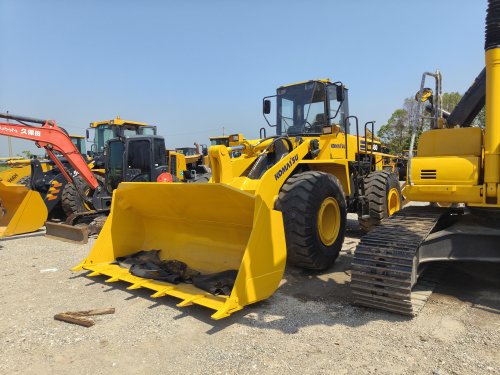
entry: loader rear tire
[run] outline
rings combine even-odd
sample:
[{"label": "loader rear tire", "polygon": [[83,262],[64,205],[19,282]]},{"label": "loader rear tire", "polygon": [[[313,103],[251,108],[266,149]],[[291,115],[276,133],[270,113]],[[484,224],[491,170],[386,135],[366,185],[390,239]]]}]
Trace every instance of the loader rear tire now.
[{"label": "loader rear tire", "polygon": [[208,183],[211,177],[211,174],[206,174],[204,175],[203,175],[194,180],[193,183]]},{"label": "loader rear tire", "polygon": [[341,183],[335,176],[327,173],[315,171],[306,171],[290,177],[283,186],[279,194],[276,204],[276,209],[282,212],[283,217],[287,250],[287,259],[290,264],[302,268],[314,270],[323,270],[329,268],[339,255],[344,239],[347,215],[346,202]]},{"label": "loader rear tire", "polygon": [[[64,212],[67,217],[73,214],[87,212],[93,210],[93,207],[91,207],[84,201],[73,183],[69,183],[64,186],[61,198],[61,205]],[[82,193],[86,196],[91,193],[90,189],[88,188],[80,175],[76,176],[73,179]],[[99,185],[104,186],[104,181],[102,177],[98,175],[94,175],[98,181]]]},{"label": "loader rear tire", "polygon": [[365,219],[358,217],[358,221],[363,231],[368,232],[378,225],[385,218],[392,215],[397,211],[402,208],[402,204],[403,200],[400,186],[398,178],[396,174],[385,171],[373,171],[364,180],[365,190],[369,203],[369,218]]}]

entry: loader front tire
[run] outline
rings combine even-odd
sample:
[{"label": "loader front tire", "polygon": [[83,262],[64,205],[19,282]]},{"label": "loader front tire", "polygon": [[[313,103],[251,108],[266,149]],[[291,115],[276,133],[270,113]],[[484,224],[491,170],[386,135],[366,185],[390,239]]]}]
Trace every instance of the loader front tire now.
[{"label": "loader front tire", "polygon": [[[90,188],[86,184],[83,179],[80,175],[76,176],[73,179],[78,186],[79,191],[77,191],[77,187],[72,183],[65,184],[62,194],[61,199],[61,205],[64,212],[67,217],[73,214],[87,212],[93,210],[84,200],[81,195],[82,194],[88,196],[91,192]],[[99,185],[104,186],[104,182],[103,178],[97,175],[94,175],[98,181]],[[78,194],[80,190],[81,194]]]},{"label": "loader front tire", "polygon": [[334,176],[327,173],[315,171],[306,171],[290,177],[283,186],[279,194],[276,204],[276,209],[282,212],[283,217],[287,250],[287,259],[290,264],[302,268],[314,270],[323,270],[329,268],[339,255],[344,239],[347,215],[345,196],[340,181]]},{"label": "loader front tire", "polygon": [[385,218],[392,215],[402,207],[403,200],[400,186],[398,178],[396,174],[385,171],[373,171],[364,179],[365,191],[369,204],[369,218],[358,217],[358,221],[361,227],[364,232],[369,232]]}]

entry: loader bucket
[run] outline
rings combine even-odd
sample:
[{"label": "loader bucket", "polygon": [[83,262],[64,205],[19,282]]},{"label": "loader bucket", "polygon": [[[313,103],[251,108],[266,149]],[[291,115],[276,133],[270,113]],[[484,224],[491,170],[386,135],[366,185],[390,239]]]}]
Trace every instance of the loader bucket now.
[{"label": "loader bucket", "polygon": [[[285,268],[286,250],[281,212],[269,208],[259,197],[223,184],[208,183],[202,184],[168,183],[123,183],[114,191],[110,214],[87,258],[73,270],[91,270],[90,276],[105,275],[110,277],[107,282],[124,281],[131,284],[127,289],[148,288],[156,292],[151,297],[173,296],[182,300],[177,306],[197,304],[216,310],[211,318],[221,319],[249,304],[268,298],[278,287]],[[227,295],[215,295],[192,284],[182,283],[177,284],[140,277],[114,262],[117,257],[128,256],[142,250],[159,250],[159,258],[163,261],[183,261],[189,268],[199,272],[203,275],[214,274],[232,270],[236,277],[234,284]]]},{"label": "loader bucket", "polygon": [[0,202],[3,207],[3,216],[0,212],[0,238],[20,234],[33,232],[41,228],[47,219],[48,214],[46,206],[42,198],[38,192],[29,189],[22,185],[12,184],[0,180]]}]

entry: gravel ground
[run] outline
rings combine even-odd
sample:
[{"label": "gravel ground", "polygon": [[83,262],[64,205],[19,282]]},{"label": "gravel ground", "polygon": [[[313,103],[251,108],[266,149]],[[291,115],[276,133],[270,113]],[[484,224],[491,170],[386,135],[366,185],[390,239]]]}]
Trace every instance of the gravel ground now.
[{"label": "gravel ground", "polygon": [[[349,288],[351,254],[361,234],[352,216],[343,250],[333,269],[321,274],[313,274],[294,269],[287,270],[283,284],[271,299],[250,306],[222,321],[211,321],[209,310],[196,306],[177,308],[175,298],[152,299],[146,290],[127,291],[125,283],[106,284],[103,277],[89,278],[83,273],[73,273],[68,269],[86,256],[89,247],[47,239],[40,233],[0,241],[0,305],[3,318],[0,322],[0,374],[88,374],[158,373],[193,374],[333,374],[413,374],[500,374],[500,294],[499,267],[495,265],[452,265],[420,315],[414,319],[352,306]],[[53,314],[65,311],[85,310],[115,306],[116,314],[97,317],[95,326],[86,328],[53,320]]]}]

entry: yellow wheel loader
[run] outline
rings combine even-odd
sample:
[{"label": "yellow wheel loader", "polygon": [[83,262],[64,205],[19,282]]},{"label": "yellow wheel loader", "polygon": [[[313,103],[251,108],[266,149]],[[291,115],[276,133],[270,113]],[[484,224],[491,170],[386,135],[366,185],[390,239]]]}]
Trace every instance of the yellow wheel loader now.
[{"label": "yellow wheel loader", "polygon": [[[154,291],[153,297],[173,296],[182,300],[177,306],[197,304],[215,310],[212,319],[224,318],[250,304],[270,297],[278,287],[287,263],[308,269],[322,270],[331,266],[339,254],[345,236],[347,212],[356,212],[367,229],[401,207],[401,194],[396,176],[382,169],[377,143],[359,134],[358,119],[348,113],[348,90],[342,83],[325,80],[312,80],[278,88],[275,97],[277,108],[276,135],[255,140],[248,140],[237,134],[229,136],[228,143],[209,147],[209,154],[212,177],[209,183],[171,184],[121,183],[114,193],[110,215],[88,256],[73,270],[89,270],[89,276],[105,275],[108,282],[124,281],[130,284],[129,289],[146,288]],[[263,100],[263,111],[267,121],[271,110],[271,96]],[[364,125],[366,130],[374,127],[371,122]]]},{"label": "yellow wheel loader", "polygon": [[194,143],[195,147],[187,147],[175,148],[175,150],[167,150],[168,170],[170,174],[174,177],[174,181],[190,182],[203,181],[208,181],[210,177],[210,172],[207,147],[203,144],[200,151],[200,144]]},{"label": "yellow wheel loader", "polygon": [[[413,154],[418,125],[418,117],[413,120],[413,133],[408,159],[407,183],[403,194],[412,201],[439,202],[438,205],[405,208],[383,221],[381,225],[362,238],[354,253],[351,288],[357,304],[413,316],[419,312],[429,297],[439,275],[432,275],[432,281],[423,271],[430,262],[457,261],[500,262],[500,41],[500,0],[490,0],[486,19],[485,68],[479,75],[452,112],[448,114],[441,109],[441,76],[440,72],[423,74],[421,86],[417,97],[418,101],[417,116],[423,102],[429,101],[430,110],[433,115],[432,129],[422,133],[418,141],[417,154]],[[486,124],[484,130],[470,125],[485,104]],[[435,79],[435,92],[425,87],[426,76]]]}]

